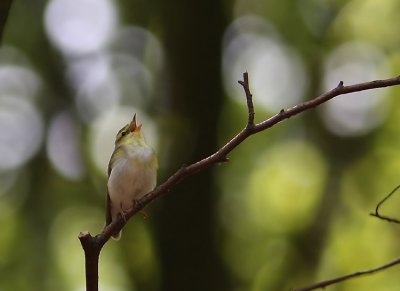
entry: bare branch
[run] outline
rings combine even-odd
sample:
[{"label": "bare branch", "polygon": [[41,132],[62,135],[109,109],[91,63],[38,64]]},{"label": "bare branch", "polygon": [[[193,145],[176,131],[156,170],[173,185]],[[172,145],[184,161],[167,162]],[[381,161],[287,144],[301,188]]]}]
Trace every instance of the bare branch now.
[{"label": "bare branch", "polygon": [[400,258],[398,258],[394,260],[381,266],[371,269],[357,272],[339,277],[320,282],[306,287],[291,289],[291,291],[307,291],[314,290],[327,287],[328,286],[345,281],[351,279],[360,277],[365,275],[369,275],[379,271],[381,271],[396,265],[400,264]]},{"label": "bare branch", "polygon": [[[183,166],[165,181],[143,197],[130,209],[124,214],[124,218],[120,217],[104,228],[103,232],[93,237],[88,232],[84,233],[79,236],[82,246],[85,252],[85,258],[92,260],[88,263],[86,260],[86,267],[94,268],[93,264],[90,263],[96,261],[92,256],[97,256],[97,262],[101,250],[104,245],[110,238],[113,233],[119,232],[130,218],[154,200],[167,193],[170,189],[183,180],[196,173],[204,170],[216,164],[228,161],[227,155],[234,149],[250,136],[259,132],[267,129],[284,120],[303,112],[316,107],[325,102],[337,96],[356,92],[398,85],[400,84],[400,77],[391,78],[389,79],[372,81],[344,87],[341,81],[338,86],[330,91],[303,103],[290,108],[286,110],[282,110],[278,113],[267,119],[257,124],[254,124],[254,108],[252,98],[252,94],[249,87],[248,74],[247,72],[243,74],[243,81],[239,81],[243,88],[246,96],[248,111],[248,122],[245,128],[243,129],[221,148],[211,155],[199,161],[187,166]],[[90,275],[97,278],[97,269],[85,272]],[[91,286],[89,291],[97,291],[97,281],[95,286]]]},{"label": "bare branch", "polygon": [[89,232],[85,231],[80,233],[78,237],[80,241],[84,251],[85,257],[85,263],[86,291],[98,291],[98,267],[99,257],[102,246],[96,243],[96,239],[91,236]]},{"label": "bare branch", "polygon": [[271,127],[285,119],[287,119],[302,112],[316,107],[324,103],[337,96],[351,93],[381,88],[399,85],[400,83],[400,76],[398,76],[393,78],[381,80],[377,80],[348,86],[344,86],[342,80],[337,87],[323,94],[301,104],[295,106],[286,110],[281,110],[281,112],[260,123],[256,125],[256,131],[261,131]]},{"label": "bare branch", "polygon": [[400,220],[386,216],[380,214],[379,211],[380,208],[383,204],[385,202],[400,188],[400,185],[398,185],[377,204],[375,211],[375,213],[370,213],[370,216],[373,216],[386,221],[395,223],[400,224]]},{"label": "bare branch", "polygon": [[[330,91],[303,103],[290,108],[286,110],[282,110],[277,114],[251,127],[247,126],[221,148],[213,154],[199,161],[188,166],[183,166],[163,183],[147,194],[135,205],[125,213],[125,219],[127,220],[141,210],[147,205],[157,198],[163,195],[174,186],[187,177],[204,170],[215,164],[227,161],[227,155],[247,138],[256,133],[267,129],[282,121],[305,111],[316,107],[337,96],[355,92],[387,87],[391,86],[400,85],[400,76],[393,78],[368,82],[347,86],[343,86],[343,82],[340,82],[338,86]],[[99,236],[99,242],[103,244],[110,238],[112,233],[118,233],[126,222],[121,218],[109,224]],[[239,81],[243,87],[248,101],[248,105],[252,106],[252,95],[248,85],[248,72],[243,74],[244,81]],[[250,115],[255,112],[253,107],[248,107],[249,117],[248,119],[250,124],[253,119]]]},{"label": "bare branch", "polygon": [[[396,77],[390,79],[373,81],[344,87],[342,82],[334,89],[311,100],[282,111],[266,120],[250,128],[245,128],[219,150],[210,156],[191,165],[182,167],[165,182],[157,187],[152,191],[147,194],[132,208],[125,214],[125,219],[128,219],[138,212],[145,206],[161,195],[185,178],[197,172],[205,169],[215,164],[226,160],[226,155],[229,153],[249,136],[255,133],[269,128],[285,119],[287,119],[302,112],[315,107],[337,96],[350,93],[379,88],[398,85],[400,84],[400,77]],[[102,234],[105,240],[109,239],[112,233],[119,231],[125,223],[118,223],[120,219],[107,226]],[[245,91],[247,99],[250,100],[252,95],[248,86],[248,74],[244,72],[244,81],[240,81]],[[249,114],[255,110],[249,107]],[[252,121],[250,115],[248,120]],[[116,227],[118,224],[121,228]]]}]

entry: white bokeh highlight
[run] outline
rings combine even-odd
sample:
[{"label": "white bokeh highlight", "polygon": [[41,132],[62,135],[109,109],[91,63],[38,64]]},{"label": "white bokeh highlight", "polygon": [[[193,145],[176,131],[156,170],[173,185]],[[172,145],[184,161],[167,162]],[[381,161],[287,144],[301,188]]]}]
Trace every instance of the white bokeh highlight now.
[{"label": "white bokeh highlight", "polygon": [[[383,122],[386,115],[389,104],[384,91],[379,90],[352,93],[337,97],[323,105],[319,112],[322,119],[328,130],[337,135],[342,136],[358,136],[366,134],[378,126]],[[328,56],[325,64],[323,82],[323,91],[325,92],[334,88],[342,81],[347,85],[383,78],[387,78],[390,74],[390,68],[384,53],[377,48],[369,44],[360,42],[349,42],[338,47]]]},{"label": "white bokeh highlight", "polygon": [[155,90],[157,87],[156,82],[164,67],[164,54],[162,46],[157,37],[148,30],[142,27],[136,26],[125,26],[117,29],[113,39],[110,51],[110,58],[112,61],[112,67],[121,90],[121,104],[131,106],[142,108],[146,107],[153,100],[155,95],[160,94]]},{"label": "white bokeh highlight", "polygon": [[163,48],[158,38],[150,31],[142,27],[136,26],[124,26],[117,29],[112,41],[112,51],[116,53],[120,53],[129,55],[143,61],[153,73],[159,73],[163,69],[165,60]]},{"label": "white bokeh highlight", "polygon": [[45,24],[45,28],[50,39],[55,46],[66,55],[71,56],[89,54],[104,48],[108,43],[117,24],[117,18],[115,4],[110,0],[51,0],[46,7],[44,20]]},{"label": "white bokeh highlight", "polygon": [[0,170],[9,170],[17,168],[25,163],[39,150],[43,137],[44,125],[40,114],[36,108],[29,102],[25,99],[19,98],[15,96],[0,95],[0,124],[2,124],[2,129],[0,132]]},{"label": "white bokeh highlight", "polygon": [[83,158],[81,153],[80,136],[80,131],[77,122],[69,112],[62,112],[58,114],[51,120],[48,132],[46,147],[48,156],[53,166],[57,171],[60,174],[70,180],[80,180],[85,175],[85,169],[83,163],[82,164]]},{"label": "white bokeh highlight", "polygon": [[31,68],[28,60],[25,55],[15,48],[11,47],[0,47],[0,123],[3,127],[0,131],[0,171],[10,173],[15,173],[12,175],[1,175],[1,179],[0,191],[4,191],[13,184],[14,179],[14,174],[37,153],[42,143],[44,132],[44,124],[40,113],[36,106],[36,101],[40,100],[40,93],[43,87],[43,81]]},{"label": "white bokeh highlight", "polygon": [[14,96],[18,98],[27,98],[31,99],[37,96],[38,92],[42,87],[42,82],[38,75],[28,67],[21,66],[17,65],[7,65],[9,64],[0,66],[0,93],[4,95],[10,95]]},{"label": "white bokeh highlight", "polygon": [[261,106],[267,110],[274,111],[296,104],[301,100],[308,85],[308,78],[303,64],[299,56],[279,39],[270,25],[260,18],[252,16],[247,16],[235,20],[226,31],[224,38],[223,61],[223,77],[225,89],[230,97],[243,102],[243,93],[241,87],[237,85],[237,80],[241,79],[242,73],[248,71],[251,79],[251,85],[254,98],[254,102],[256,106]]},{"label": "white bokeh highlight", "polygon": [[120,89],[111,66],[110,56],[104,53],[99,53],[78,60],[69,62],[67,74],[70,81],[76,93],[75,98],[77,108],[83,121],[90,122],[105,112],[113,108],[119,104],[120,96]]},{"label": "white bokeh highlight", "polygon": [[152,99],[154,88],[154,75],[150,72],[148,68],[140,59],[128,54],[112,54],[112,60],[113,70],[120,89],[121,97],[121,104],[139,107],[145,107]]}]

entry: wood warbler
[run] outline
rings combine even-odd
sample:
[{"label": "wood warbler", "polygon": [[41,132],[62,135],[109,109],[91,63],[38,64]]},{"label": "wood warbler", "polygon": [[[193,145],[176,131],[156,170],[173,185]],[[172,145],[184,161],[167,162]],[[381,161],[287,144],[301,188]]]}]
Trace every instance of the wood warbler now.
[{"label": "wood warbler", "polygon": [[[115,148],[112,154],[108,167],[108,181],[107,185],[108,191],[107,197],[106,220],[106,225],[110,224],[120,213],[124,218],[124,213],[146,194],[155,188],[156,182],[158,163],[156,155],[154,151],[146,142],[141,130],[142,124],[136,125],[136,113],[131,122],[125,126],[118,132],[115,142]],[[121,232],[113,234],[113,239],[120,239]]]}]

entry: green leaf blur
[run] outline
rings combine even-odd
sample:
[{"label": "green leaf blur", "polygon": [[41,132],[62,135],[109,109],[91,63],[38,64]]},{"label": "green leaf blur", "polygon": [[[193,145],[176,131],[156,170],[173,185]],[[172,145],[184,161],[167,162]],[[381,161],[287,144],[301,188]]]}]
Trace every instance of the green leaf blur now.
[{"label": "green leaf blur", "polygon": [[[114,144],[115,134],[136,112],[147,140],[157,151],[160,163],[159,184],[183,164],[188,164],[210,155],[244,127],[247,119],[246,97],[237,82],[245,71],[249,72],[257,123],[282,109],[293,106],[333,88],[341,81],[346,85],[399,75],[400,64],[398,24],[400,9],[397,0],[279,0],[193,1],[61,0],[35,1],[5,0],[0,6],[0,255],[0,290],[85,290],[84,255],[77,237],[80,231],[100,232],[104,224],[107,166]],[[394,87],[340,96],[316,109],[285,121],[248,139],[231,153],[229,162],[186,179],[146,209],[149,219],[137,215],[125,226],[121,241],[107,243],[100,256],[100,290],[194,290],[286,290],[341,275],[378,266],[398,257],[400,250],[397,241],[399,227],[368,216],[379,200],[400,182],[400,109],[399,88]],[[398,290],[397,271],[390,269],[375,275],[338,284],[328,290],[347,291]],[[388,215],[399,218],[400,192],[381,208]]]}]

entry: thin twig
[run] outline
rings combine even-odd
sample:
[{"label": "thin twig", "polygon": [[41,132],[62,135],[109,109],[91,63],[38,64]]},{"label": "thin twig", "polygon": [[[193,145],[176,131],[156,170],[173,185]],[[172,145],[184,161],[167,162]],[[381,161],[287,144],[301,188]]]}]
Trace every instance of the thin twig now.
[{"label": "thin twig", "polygon": [[377,204],[375,211],[375,213],[370,213],[370,215],[389,222],[400,224],[400,220],[380,214],[379,211],[380,208],[383,204],[385,202],[400,188],[400,185],[398,185]]},{"label": "thin twig", "polygon": [[[82,233],[78,235],[85,253],[92,248],[99,254],[103,246],[110,238],[113,233],[118,233],[130,218],[150,203],[168,192],[174,186],[184,179],[196,173],[204,170],[218,163],[226,162],[228,154],[250,136],[259,132],[267,129],[284,120],[310,109],[314,108],[327,101],[339,95],[391,86],[400,85],[400,77],[391,78],[389,79],[372,81],[349,86],[343,86],[343,82],[340,82],[338,86],[330,91],[308,101],[285,110],[283,110],[269,118],[257,124],[254,124],[254,110],[247,72],[243,74],[243,81],[239,81],[243,88],[246,96],[248,111],[248,125],[221,148],[211,155],[197,162],[187,166],[183,166],[163,183],[140,199],[134,206],[125,213],[124,218],[120,218],[112,221],[101,233],[93,237],[89,232]],[[97,285],[91,289],[87,289],[87,291],[97,291]],[[86,272],[97,278],[98,277],[93,275],[94,272]],[[90,264],[86,263],[86,267],[93,266]]]},{"label": "thin twig", "polygon": [[378,267],[372,269],[361,271],[331,279],[319,282],[306,287],[291,289],[291,291],[307,291],[314,290],[322,288],[351,279],[360,277],[365,275],[369,275],[379,271],[381,271],[396,265],[400,264],[400,258],[397,258],[397,259]]},{"label": "thin twig", "polygon": [[252,95],[249,84],[248,73],[246,72],[244,73],[243,74],[243,81],[239,80],[238,83],[243,87],[246,97],[247,104],[248,110],[248,120],[247,127],[254,127],[254,117],[255,115],[253,102]]}]

